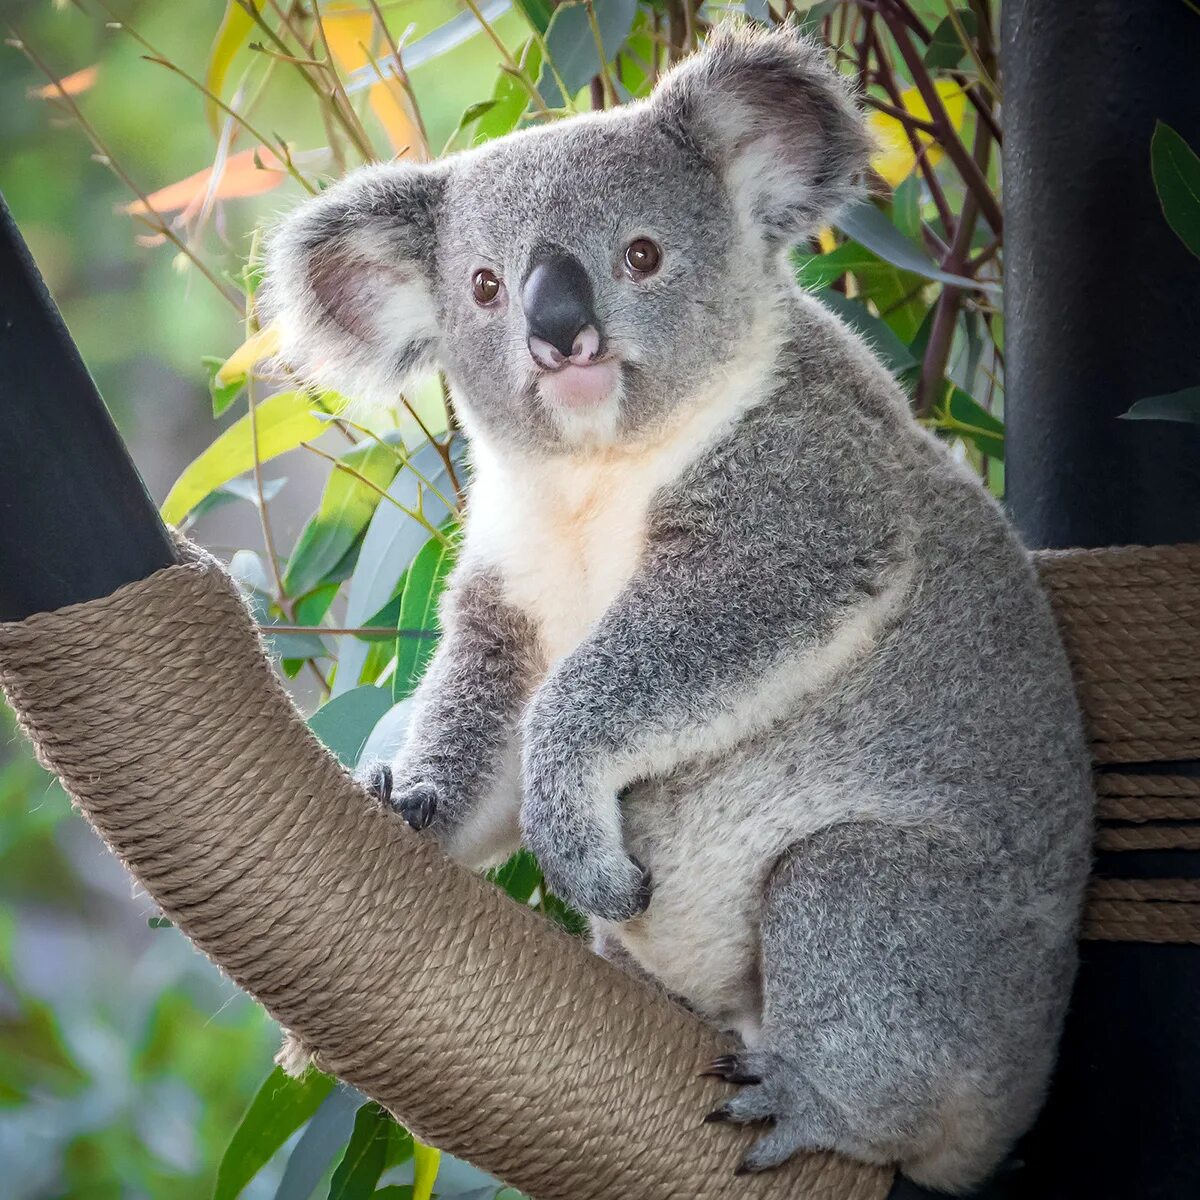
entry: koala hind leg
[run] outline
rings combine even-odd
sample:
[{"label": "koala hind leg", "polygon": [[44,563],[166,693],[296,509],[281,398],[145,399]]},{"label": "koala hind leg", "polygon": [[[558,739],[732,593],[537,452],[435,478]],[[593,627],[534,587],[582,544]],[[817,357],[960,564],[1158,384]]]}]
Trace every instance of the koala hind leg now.
[{"label": "koala hind leg", "polygon": [[[708,1120],[772,1124],[749,1150],[739,1171],[772,1169],[800,1150],[835,1150],[864,1162],[899,1163],[938,1188],[957,1192],[981,1180],[1002,1156],[1008,1140],[992,1108],[1004,1099],[979,1084],[978,1026],[989,1018],[970,997],[977,994],[979,922],[969,884],[975,882],[972,865],[936,834],[865,822],[838,826],[816,833],[788,851],[768,881],[761,936],[764,1007],[761,1040],[746,1051],[717,1060],[707,1071],[742,1088]],[[943,1164],[926,1172],[922,1163]]]}]

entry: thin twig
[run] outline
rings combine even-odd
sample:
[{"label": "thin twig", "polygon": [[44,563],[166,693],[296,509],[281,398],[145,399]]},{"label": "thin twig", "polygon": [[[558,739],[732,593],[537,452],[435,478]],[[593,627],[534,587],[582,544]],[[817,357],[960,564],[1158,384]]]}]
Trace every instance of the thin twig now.
[{"label": "thin twig", "polygon": [[174,231],[152,204],[148,196],[133,180],[120,164],[53,72],[10,22],[6,26],[11,35],[8,44],[21,52],[41,72],[57,91],[58,97],[91,142],[99,158],[138,199],[145,210],[144,214],[134,214],[156,233],[170,241],[241,315],[243,306],[239,298],[227,289],[181,238]]}]

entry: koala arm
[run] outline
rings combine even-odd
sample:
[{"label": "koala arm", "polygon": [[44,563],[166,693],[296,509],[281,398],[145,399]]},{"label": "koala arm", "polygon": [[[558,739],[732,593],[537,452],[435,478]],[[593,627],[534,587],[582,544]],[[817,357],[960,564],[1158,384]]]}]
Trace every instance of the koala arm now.
[{"label": "koala arm", "polygon": [[908,577],[908,539],[880,508],[867,519],[829,504],[825,520],[787,512],[757,529],[751,523],[763,510],[733,501],[724,509],[726,528],[711,529],[712,508],[701,503],[698,522],[653,529],[642,565],[584,642],[556,665],[534,695],[524,718],[524,797],[521,818],[526,842],[538,857],[552,890],[582,911],[611,920],[626,920],[646,908],[651,880],[623,848],[619,791],[636,780],[666,774],[682,762],[721,753],[791,711],[810,692],[869,649],[899,602]]},{"label": "koala arm", "polygon": [[492,574],[468,569],[451,583],[442,605],[443,638],[413,698],[414,712],[404,746],[392,767],[391,802],[415,828],[429,828],[450,855],[479,869],[502,860],[518,846],[519,754],[516,741],[519,717],[536,678],[537,641],[532,624],[502,598],[500,583]]}]

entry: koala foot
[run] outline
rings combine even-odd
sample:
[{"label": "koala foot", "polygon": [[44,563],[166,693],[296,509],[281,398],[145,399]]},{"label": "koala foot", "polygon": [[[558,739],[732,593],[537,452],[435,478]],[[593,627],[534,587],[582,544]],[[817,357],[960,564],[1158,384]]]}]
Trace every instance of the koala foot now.
[{"label": "koala foot", "polygon": [[405,788],[398,792],[393,791],[393,775],[389,765],[378,763],[371,766],[362,777],[365,786],[378,801],[398,812],[415,831],[423,830],[431,824],[438,810],[438,792],[432,784],[422,782]]},{"label": "koala foot", "polygon": [[535,851],[551,891],[580,913],[610,921],[619,922],[629,920],[645,911],[653,895],[653,883],[650,871],[634,858],[623,855],[618,859],[595,862],[574,862],[569,866],[551,854],[540,855],[535,847]]},{"label": "koala foot", "polygon": [[752,1145],[734,1172],[738,1175],[769,1170],[782,1164],[797,1152],[833,1149],[838,1143],[837,1121],[832,1109],[785,1059],[772,1053],[752,1051],[721,1056],[699,1073],[703,1077],[719,1078],[742,1088],[738,1094],[704,1118],[705,1123],[746,1123],[771,1122],[771,1128]]},{"label": "koala foot", "polygon": [[438,810],[438,793],[432,784],[420,783],[411,786],[398,793],[393,792],[388,802],[391,807],[402,815],[412,829],[419,831],[426,829],[432,822]]}]

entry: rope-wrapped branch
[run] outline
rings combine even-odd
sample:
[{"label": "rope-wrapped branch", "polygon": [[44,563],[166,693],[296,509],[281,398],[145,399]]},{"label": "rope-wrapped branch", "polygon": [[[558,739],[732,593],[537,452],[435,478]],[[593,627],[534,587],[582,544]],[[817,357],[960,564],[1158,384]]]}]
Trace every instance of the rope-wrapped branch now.
[{"label": "rope-wrapped branch", "polygon": [[375,1098],[421,1136],[543,1200],[581,1200],[622,1195],[657,1200],[735,1196],[877,1200],[887,1193],[891,1173],[823,1155],[804,1158],[773,1174],[736,1178],[731,1174],[751,1134],[700,1123],[727,1090],[695,1073],[724,1047],[715,1031],[621,972],[485,881],[460,869],[372,802],[308,731],[275,676],[233,584],[214,561],[185,545],[184,561],[100,600],[0,626],[0,682],[38,752],[108,844],[170,917],[201,949],[316,1053],[320,1065]]}]

